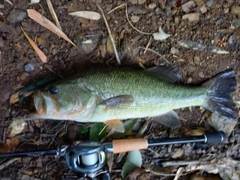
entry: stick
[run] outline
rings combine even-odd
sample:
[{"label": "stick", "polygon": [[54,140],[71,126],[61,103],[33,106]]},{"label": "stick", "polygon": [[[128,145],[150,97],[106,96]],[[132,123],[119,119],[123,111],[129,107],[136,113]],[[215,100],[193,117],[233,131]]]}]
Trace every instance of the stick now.
[{"label": "stick", "polygon": [[108,31],[109,36],[113,46],[114,51],[116,58],[118,64],[121,65],[120,59],[115,45],[114,40],[112,36],[112,34],[107,21],[103,11],[99,4],[97,2],[96,5],[100,11],[102,15],[104,21]]}]

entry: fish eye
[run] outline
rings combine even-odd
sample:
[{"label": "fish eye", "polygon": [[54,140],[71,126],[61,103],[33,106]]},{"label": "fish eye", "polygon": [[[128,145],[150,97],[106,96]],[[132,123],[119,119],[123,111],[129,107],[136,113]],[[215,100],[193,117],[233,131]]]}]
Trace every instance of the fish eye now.
[{"label": "fish eye", "polygon": [[57,94],[58,92],[58,90],[56,86],[53,86],[49,88],[49,92],[52,94]]}]

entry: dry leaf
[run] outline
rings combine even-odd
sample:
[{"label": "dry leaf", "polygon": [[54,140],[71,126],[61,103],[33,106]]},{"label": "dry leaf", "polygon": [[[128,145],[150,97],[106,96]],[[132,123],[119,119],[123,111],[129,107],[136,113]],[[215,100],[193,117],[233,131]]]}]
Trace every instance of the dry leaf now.
[{"label": "dry leaf", "polygon": [[102,17],[101,16],[99,13],[91,11],[75,11],[77,12],[73,12],[69,13],[70,15],[80,17],[87,19],[94,20],[98,20]]},{"label": "dry leaf", "polygon": [[[21,91],[20,89],[19,91],[15,93],[12,95],[11,94],[10,100],[10,104],[13,104],[19,101],[18,95]],[[28,92],[27,92],[23,94],[22,93],[22,97],[27,97],[32,94],[32,91]]]},{"label": "dry leaf", "polygon": [[57,26],[61,31],[62,29],[59,22],[56,14],[54,10],[53,6],[51,2],[51,0],[47,0],[47,4],[50,12]]},{"label": "dry leaf", "polygon": [[29,17],[33,20],[40,24],[42,26],[56,34],[76,47],[77,47],[66,35],[63,31],[62,31],[49,20],[36,11],[32,9],[28,9],[27,12]]},{"label": "dry leaf", "polygon": [[6,153],[10,151],[10,150],[14,148],[19,144],[19,140],[15,138],[11,138],[13,139],[8,139],[7,138],[6,143],[0,143],[0,153]]},{"label": "dry leaf", "polygon": [[23,29],[21,26],[21,28],[25,36],[35,51],[39,57],[42,61],[42,62],[46,63],[47,61],[47,57],[46,56],[38,47],[34,42],[26,33]]},{"label": "dry leaf", "polygon": [[8,146],[8,149],[9,151],[14,148],[19,144],[19,140],[15,138],[10,138],[12,139],[7,139],[6,142]]},{"label": "dry leaf", "polygon": [[163,31],[161,27],[159,27],[159,32],[155,33],[153,33],[153,36],[155,40],[164,40],[173,35],[169,34],[168,34]]},{"label": "dry leaf", "polygon": [[23,120],[16,120],[12,121],[8,128],[8,133],[7,131],[8,137],[12,137],[16,136],[16,135],[21,133],[25,127],[26,126],[26,122]]}]

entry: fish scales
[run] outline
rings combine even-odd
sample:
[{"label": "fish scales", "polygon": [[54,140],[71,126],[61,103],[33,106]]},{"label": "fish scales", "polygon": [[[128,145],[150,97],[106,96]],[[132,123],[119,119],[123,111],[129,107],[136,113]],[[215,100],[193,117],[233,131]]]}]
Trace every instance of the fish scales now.
[{"label": "fish scales", "polygon": [[133,103],[124,104],[120,105],[115,108],[109,109],[105,111],[103,106],[98,106],[93,116],[89,121],[100,121],[112,119],[119,119],[132,118],[152,116],[157,116],[165,113],[173,109],[176,109],[184,107],[202,105],[206,98],[206,88],[200,87],[186,87],[170,83],[163,79],[155,77],[148,73],[144,71],[120,70],[113,70],[111,71],[96,71],[93,73],[89,72],[84,75],[87,83],[99,94],[102,99],[106,99],[120,95],[132,95],[134,99]]}]

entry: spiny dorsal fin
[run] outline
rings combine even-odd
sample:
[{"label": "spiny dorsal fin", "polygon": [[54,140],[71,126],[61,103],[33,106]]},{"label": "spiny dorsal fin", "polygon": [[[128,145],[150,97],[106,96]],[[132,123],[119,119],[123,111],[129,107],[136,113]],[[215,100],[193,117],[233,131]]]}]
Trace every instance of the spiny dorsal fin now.
[{"label": "spiny dorsal fin", "polygon": [[169,81],[169,82],[176,83],[181,81],[181,77],[182,77],[180,70],[175,66],[165,65],[167,66],[158,66],[147,69],[146,71],[157,77],[161,79],[163,78]]}]

